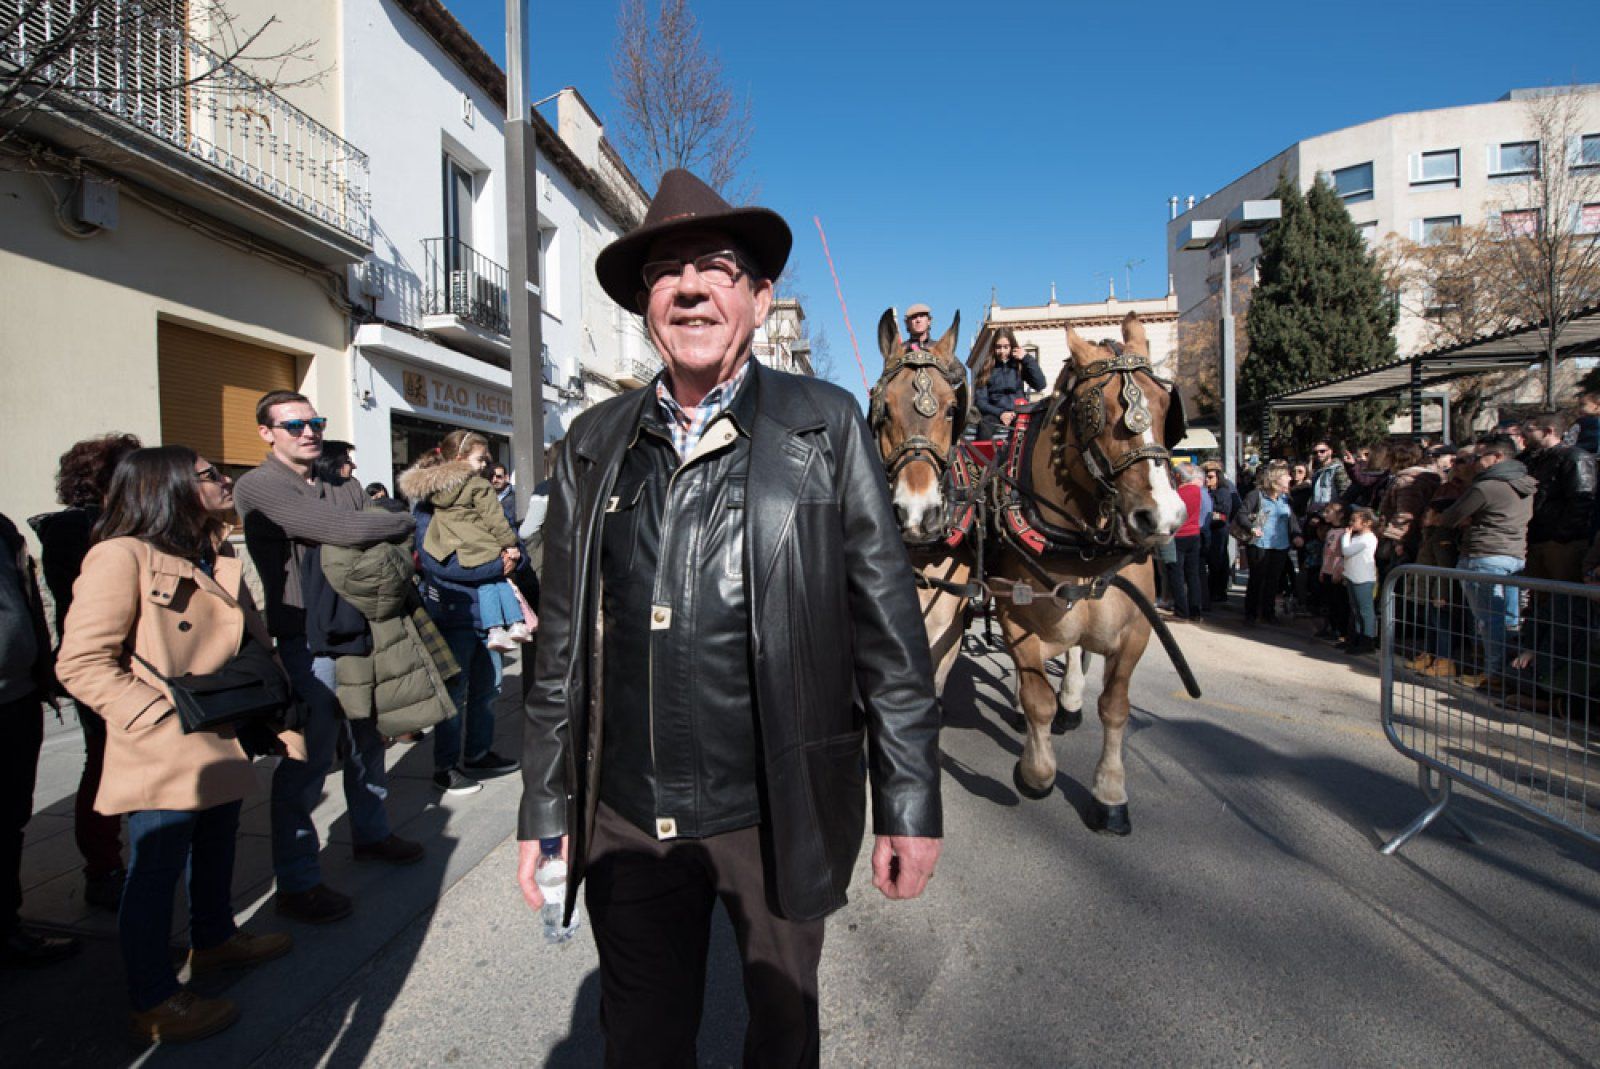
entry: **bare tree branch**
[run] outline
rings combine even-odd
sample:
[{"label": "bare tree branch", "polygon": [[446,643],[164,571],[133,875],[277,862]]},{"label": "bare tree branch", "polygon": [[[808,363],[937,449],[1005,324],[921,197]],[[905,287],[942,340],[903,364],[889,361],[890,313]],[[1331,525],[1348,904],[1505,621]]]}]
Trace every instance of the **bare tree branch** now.
[{"label": "bare tree branch", "polygon": [[742,200],[749,190],[734,191],[754,133],[750,101],[739,99],[727,85],[720,59],[705,46],[687,0],[659,0],[653,19],[643,0],[623,0],[618,17],[618,43],[611,62],[614,88],[623,113],[618,140],[634,160],[641,161],[651,186],[657,185],[664,171],[687,167],[732,200]]}]

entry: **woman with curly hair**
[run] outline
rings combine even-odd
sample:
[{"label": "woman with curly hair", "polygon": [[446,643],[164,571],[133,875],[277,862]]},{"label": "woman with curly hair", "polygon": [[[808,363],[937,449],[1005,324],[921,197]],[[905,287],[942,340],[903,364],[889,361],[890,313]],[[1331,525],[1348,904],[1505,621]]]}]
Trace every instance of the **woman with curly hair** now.
[{"label": "woman with curly hair", "polygon": [[[41,542],[43,575],[54,604],[54,618],[58,637],[72,599],[72,589],[90,545],[92,528],[100,517],[113,473],[123,458],[142,447],[139,439],[132,434],[113,433],[77,442],[60,457],[56,482],[57,500],[65,509],[33,517],[28,521]],[[106,723],[97,712],[78,701],[79,720],[85,743],[85,760],[74,804],[74,833],[77,847],[84,860],[85,902],[110,911],[118,908],[125,875],[122,858],[121,817],[100,815],[93,807],[103,771],[106,742]]]},{"label": "woman with curly hair", "polygon": [[1269,623],[1276,623],[1275,602],[1291,549],[1303,545],[1299,522],[1293,513],[1288,499],[1291,477],[1289,464],[1275,459],[1258,469],[1255,488],[1246,496],[1242,508],[1253,536],[1247,552],[1249,571],[1245,602],[1246,624],[1253,625],[1259,620]]}]

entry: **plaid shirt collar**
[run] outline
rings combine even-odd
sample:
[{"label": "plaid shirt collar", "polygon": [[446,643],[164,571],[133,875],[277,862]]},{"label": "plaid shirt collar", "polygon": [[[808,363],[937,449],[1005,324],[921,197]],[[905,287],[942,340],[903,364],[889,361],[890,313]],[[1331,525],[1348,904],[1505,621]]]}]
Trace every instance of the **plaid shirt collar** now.
[{"label": "plaid shirt collar", "polygon": [[691,453],[715,419],[733,403],[747,377],[753,357],[747,359],[733,377],[719,384],[709,391],[698,406],[682,406],[672,396],[667,384],[667,372],[663,372],[656,380],[655,387],[659,408],[667,423],[676,450],[680,460]]}]

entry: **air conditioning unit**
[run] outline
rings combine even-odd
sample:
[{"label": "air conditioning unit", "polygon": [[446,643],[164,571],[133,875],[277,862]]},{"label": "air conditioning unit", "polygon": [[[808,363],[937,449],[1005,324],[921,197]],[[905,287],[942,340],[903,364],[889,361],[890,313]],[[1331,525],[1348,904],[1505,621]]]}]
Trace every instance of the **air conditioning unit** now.
[{"label": "air conditioning unit", "polygon": [[375,300],[383,299],[386,292],[386,274],[382,264],[369,260],[363,262],[358,268],[358,285],[361,296]]},{"label": "air conditioning unit", "polygon": [[471,272],[463,270],[450,271],[449,306],[445,311],[453,315],[464,316],[469,313],[472,295],[471,290],[472,277]]}]

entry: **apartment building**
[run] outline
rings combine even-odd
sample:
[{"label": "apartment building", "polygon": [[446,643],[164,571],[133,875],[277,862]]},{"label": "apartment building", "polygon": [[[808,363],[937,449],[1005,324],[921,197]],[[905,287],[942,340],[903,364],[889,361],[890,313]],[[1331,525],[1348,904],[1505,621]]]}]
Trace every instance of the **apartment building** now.
[{"label": "apartment building", "polygon": [[[1167,226],[1168,269],[1173,278],[1182,322],[1215,320],[1221,283],[1221,248],[1204,253],[1178,251],[1178,235],[1194,220],[1222,219],[1242,201],[1269,197],[1281,172],[1307,190],[1321,174],[1333,184],[1371,248],[1395,234],[1421,243],[1441,240],[1457,227],[1488,223],[1514,230],[1530,221],[1503,209],[1515,185],[1537,177],[1545,167],[1600,169],[1600,85],[1554,89],[1517,89],[1492,102],[1394,115],[1301,140],[1194,204],[1192,197],[1181,211],[1175,197]],[[1544,159],[1531,121],[1530,101],[1552,94],[1572,94],[1580,122],[1562,159]],[[1241,234],[1232,239],[1236,292],[1242,290],[1246,299],[1260,249],[1257,235]],[[1403,356],[1431,347],[1431,333],[1422,317],[1404,304],[1395,337]],[[1570,225],[1600,232],[1600,203],[1578,205]]]},{"label": "apartment building", "polygon": [[765,320],[757,329],[752,345],[752,358],[778,370],[799,375],[814,376],[815,372],[811,358],[812,348],[802,303],[798,298],[775,298]]},{"label": "apartment building", "polygon": [[[468,428],[488,435],[497,458],[509,464],[512,427],[504,125],[505,74],[438,0],[341,0],[345,127],[367,145],[372,163],[372,254],[349,271],[352,299],[363,309],[353,332],[351,397],[353,435],[363,476],[387,481],[454,428]],[[554,93],[555,127],[534,111],[535,183],[542,315],[544,439],[559,438],[579,410],[656,369],[637,317],[622,314],[592,280],[597,250],[639,222],[649,200],[605,138],[602,126],[576,88]]]},{"label": "apartment building", "polygon": [[[0,363],[7,386],[0,396],[7,446],[0,458],[0,509],[17,520],[52,507],[56,458],[76,440],[113,430],[136,433],[149,444],[181,442],[233,472],[255,465],[264,453],[253,414],[254,399],[270,388],[297,388],[321,399],[345,392],[349,310],[342,284],[344,270],[370,252],[367,155],[343,134],[337,77],[277,89],[244,55],[233,60],[217,26],[189,25],[180,0],[101,0],[80,20],[76,0],[0,0],[0,69],[15,79],[54,86],[25,93],[0,114],[0,204]],[[306,69],[336,69],[338,33],[332,5],[285,2],[273,6],[302,20],[299,62]],[[259,4],[240,4],[240,24],[260,24]]]}]

